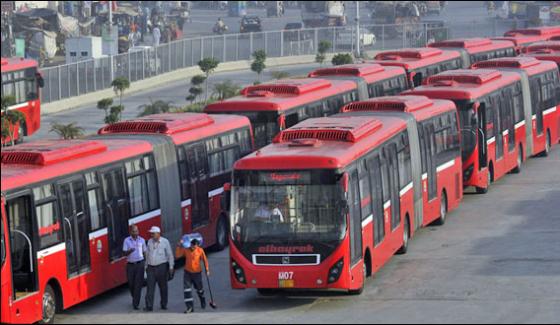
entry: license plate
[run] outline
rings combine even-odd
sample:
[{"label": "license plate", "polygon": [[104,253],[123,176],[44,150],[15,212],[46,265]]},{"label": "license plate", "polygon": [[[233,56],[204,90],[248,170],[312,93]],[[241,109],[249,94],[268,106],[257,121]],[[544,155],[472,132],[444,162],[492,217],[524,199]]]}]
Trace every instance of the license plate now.
[{"label": "license plate", "polygon": [[279,287],[282,288],[294,288],[294,280],[279,280]]}]

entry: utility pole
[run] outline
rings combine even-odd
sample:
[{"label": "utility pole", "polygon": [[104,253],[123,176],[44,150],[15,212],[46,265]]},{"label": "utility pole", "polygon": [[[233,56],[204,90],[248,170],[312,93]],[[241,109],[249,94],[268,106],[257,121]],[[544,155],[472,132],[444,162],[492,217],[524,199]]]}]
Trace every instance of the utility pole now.
[{"label": "utility pole", "polygon": [[359,12],[360,6],[360,1],[356,1],[356,20],[355,18],[356,24],[356,51],[355,55],[359,58],[361,56],[360,47],[361,44],[360,39],[360,10]]}]

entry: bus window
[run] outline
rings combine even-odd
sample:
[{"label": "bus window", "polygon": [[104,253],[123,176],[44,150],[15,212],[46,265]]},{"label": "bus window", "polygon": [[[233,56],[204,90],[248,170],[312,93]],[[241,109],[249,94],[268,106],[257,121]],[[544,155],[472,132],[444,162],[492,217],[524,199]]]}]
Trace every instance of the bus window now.
[{"label": "bus window", "polygon": [[61,225],[57,211],[56,200],[53,187],[50,183],[33,189],[37,222],[37,225],[39,237],[39,249],[47,248],[61,242],[62,238]]},{"label": "bus window", "polygon": [[379,157],[376,152],[373,158],[368,160],[368,168],[371,180],[371,184],[374,184],[373,189],[374,221],[374,240],[375,246],[382,242],[385,236],[384,219],[383,184],[382,179],[381,166],[380,162]]},{"label": "bus window", "polygon": [[359,171],[355,170],[351,172],[350,180],[349,184],[350,184],[349,194],[350,196],[349,200],[350,208],[350,218],[351,234],[350,238],[351,244],[351,258],[352,264],[360,260],[362,256],[362,233],[361,222],[362,220],[360,203],[361,199],[359,191],[359,183],[358,172]]},{"label": "bus window", "polygon": [[105,210],[107,214],[110,254],[111,261],[122,257],[122,242],[128,235],[128,221],[130,217],[130,207],[125,180],[125,173],[123,167],[118,166],[110,169],[101,173],[101,179],[103,186],[103,195]]},{"label": "bus window", "polygon": [[107,227],[105,216],[103,213],[101,191],[96,172],[91,172],[85,174],[87,189],[87,195],[90,217],[90,222],[92,231],[93,231]]}]

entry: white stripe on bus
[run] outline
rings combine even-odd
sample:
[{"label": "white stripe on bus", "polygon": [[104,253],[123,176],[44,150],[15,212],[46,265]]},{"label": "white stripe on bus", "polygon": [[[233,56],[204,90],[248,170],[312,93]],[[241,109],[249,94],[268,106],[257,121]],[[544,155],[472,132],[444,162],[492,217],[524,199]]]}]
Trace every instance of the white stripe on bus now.
[{"label": "white stripe on bus", "polygon": [[92,240],[97,238],[108,234],[108,228],[106,227],[93,232],[89,234],[89,240]]},{"label": "white stripe on bus", "polygon": [[220,187],[220,188],[213,190],[209,192],[208,193],[208,197],[210,198],[214,196],[222,194],[224,191],[223,187]]},{"label": "white stripe on bus", "polygon": [[521,127],[526,125],[526,123],[524,119],[523,121],[519,122],[516,124],[515,125],[515,129],[517,129]]},{"label": "white stripe on bus", "polygon": [[509,130],[505,130],[504,132],[503,130],[503,136],[505,136],[509,135]]},{"label": "white stripe on bus", "polygon": [[422,180],[426,180],[428,176],[427,173],[424,173],[422,176]]},{"label": "white stripe on bus", "polygon": [[181,202],[181,207],[184,208],[191,205],[192,203],[191,199],[187,199],[187,200]]},{"label": "white stripe on bus", "polygon": [[28,106],[29,104],[27,102],[23,102],[25,103],[22,103],[10,106],[9,108],[8,106],[8,110],[13,110]]},{"label": "white stripe on bus", "polygon": [[556,111],[556,107],[555,106],[553,107],[548,109],[544,111],[543,112],[543,116],[550,114]]},{"label": "white stripe on bus", "polygon": [[54,254],[58,252],[66,250],[66,243],[62,242],[64,243],[61,243],[51,247],[37,252],[37,257],[38,259],[43,258],[50,255]]},{"label": "white stripe on bus", "polygon": [[532,116],[532,120],[536,120],[536,117],[538,116],[534,115]]},{"label": "white stripe on bus", "polygon": [[161,215],[161,209],[158,209],[142,215],[141,215],[131,219],[129,219],[129,226],[135,224],[151,219],[160,215]]},{"label": "white stripe on bus", "polygon": [[438,166],[436,170],[438,173],[442,171],[455,165],[455,160],[451,160],[449,161],[439,166]]},{"label": "white stripe on bus", "polygon": [[362,221],[362,228],[364,228],[368,225],[373,221],[373,215],[369,215],[367,218]]},{"label": "white stripe on bus", "polygon": [[411,182],[403,188],[400,192],[401,193],[399,193],[401,197],[405,195],[407,192],[413,188],[413,183]]},{"label": "white stripe on bus", "polygon": [[385,210],[391,207],[391,202],[390,200],[384,203],[384,210]]},{"label": "white stripe on bus", "polygon": [[493,137],[487,140],[487,145],[489,145],[495,142],[496,138],[495,140],[495,137]]}]

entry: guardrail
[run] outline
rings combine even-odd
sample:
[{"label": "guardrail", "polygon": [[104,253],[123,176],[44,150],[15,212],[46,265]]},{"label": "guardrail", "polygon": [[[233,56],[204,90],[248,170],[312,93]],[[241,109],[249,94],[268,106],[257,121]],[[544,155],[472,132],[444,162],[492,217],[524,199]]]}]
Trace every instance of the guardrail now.
[{"label": "guardrail", "polygon": [[[198,61],[206,57],[214,57],[223,62],[250,60],[253,52],[259,49],[265,50],[267,57],[279,57],[316,54],[319,42],[327,39],[333,45],[329,52],[355,52],[356,33],[355,26],[346,26],[293,30],[271,31],[252,33],[232,34],[187,38],[160,45],[156,47],[141,51],[124,53],[110,57],[88,60],[40,69],[46,84],[41,93],[42,103],[49,103],[109,88],[113,79],[122,76],[127,78],[132,82],[142,80],[180,69],[198,65]],[[452,28],[448,27],[438,27],[428,22],[415,24],[365,25],[359,26],[362,42],[361,51],[423,46],[429,41],[446,39],[452,37],[492,36],[500,35],[510,27],[502,27],[503,31],[499,31],[494,20],[485,20],[481,22],[470,22],[463,25],[454,24]],[[481,35],[481,30],[489,30],[491,35]],[[373,44],[370,34],[376,35]]]}]

